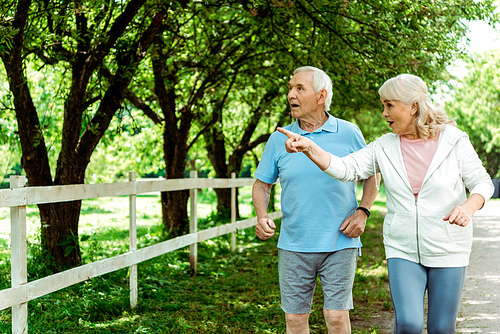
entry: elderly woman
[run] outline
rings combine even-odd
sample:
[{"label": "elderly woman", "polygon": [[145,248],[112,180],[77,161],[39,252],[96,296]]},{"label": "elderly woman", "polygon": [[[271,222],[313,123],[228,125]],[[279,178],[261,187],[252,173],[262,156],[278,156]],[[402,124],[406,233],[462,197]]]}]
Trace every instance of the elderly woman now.
[{"label": "elderly woman", "polygon": [[[471,218],[493,194],[493,184],[465,133],[457,129],[454,121],[450,120],[442,110],[431,103],[426,84],[416,75],[402,74],[387,81],[379,90],[380,100],[384,107],[382,115],[388,123],[393,132],[382,136],[359,151],[342,158],[327,153],[309,139],[281,128],[277,129],[289,137],[285,145],[289,153],[302,152],[327,174],[342,181],[365,179],[380,172],[385,182],[387,213],[383,226],[384,245],[388,264],[389,280],[395,315],[395,333],[422,333],[424,322],[424,294],[428,291],[427,333],[454,333],[457,315],[472,243],[472,227]],[[466,188],[471,193],[467,198]]]}]

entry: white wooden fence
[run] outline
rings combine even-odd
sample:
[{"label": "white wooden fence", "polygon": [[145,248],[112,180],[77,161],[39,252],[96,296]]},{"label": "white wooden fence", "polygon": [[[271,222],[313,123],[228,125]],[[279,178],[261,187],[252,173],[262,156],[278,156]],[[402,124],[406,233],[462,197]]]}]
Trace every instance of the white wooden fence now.
[{"label": "white wooden fence", "polygon": [[[136,308],[138,300],[137,264],[169,252],[188,246],[190,247],[190,266],[196,273],[197,252],[197,243],[216,237],[230,233],[232,234],[232,249],[235,249],[236,231],[256,225],[256,217],[236,222],[236,188],[253,184],[254,178],[235,178],[234,173],[231,179],[213,179],[197,178],[197,172],[191,172],[191,179],[150,180],[136,180],[135,173],[130,173],[129,182],[105,184],[91,184],[39,187],[25,187],[25,176],[11,176],[11,189],[0,190],[0,207],[10,207],[11,227],[11,288],[0,290],[0,310],[12,307],[12,334],[28,333],[27,316],[27,306],[29,301],[92,278],[129,267],[130,298],[131,308]],[[129,195],[129,252],[68,270],[29,282],[27,280],[26,205],[44,204],[104,197],[122,196]],[[136,207],[136,196],[140,194],[190,189],[190,233],[186,235],[137,250]],[[197,190],[204,188],[232,188],[231,223],[200,231],[197,230]],[[281,217],[281,211],[269,214],[274,219]]]}]

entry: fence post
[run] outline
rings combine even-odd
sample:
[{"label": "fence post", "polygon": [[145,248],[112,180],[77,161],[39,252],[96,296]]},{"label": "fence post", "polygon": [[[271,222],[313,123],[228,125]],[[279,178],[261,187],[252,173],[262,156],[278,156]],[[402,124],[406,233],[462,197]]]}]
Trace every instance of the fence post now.
[{"label": "fence post", "polygon": [[[190,212],[189,229],[189,233],[197,233],[197,197],[198,189],[190,189]],[[196,276],[197,270],[197,243],[195,243],[190,245],[190,267],[192,272],[192,276]],[[198,178],[198,171],[190,171],[190,178]]]},{"label": "fence post", "polygon": [[[136,172],[129,172],[129,182],[133,182],[134,191],[132,195],[129,196],[129,249],[132,253],[137,250],[137,234],[136,211],[137,188],[136,185]],[[135,309],[137,306],[138,298],[138,294],[137,281],[138,277],[137,264],[135,264],[129,267],[129,273],[130,295],[130,305],[131,309]]]},{"label": "fence post", "polygon": [[[237,204],[237,188],[233,186],[232,188],[231,186],[231,224],[233,224],[236,222]],[[231,247],[232,251],[235,251],[236,247],[236,233],[234,230],[231,234]],[[231,179],[234,180],[236,179],[236,173],[232,171],[231,175]]]},{"label": "fence post", "polygon": [[[23,285],[27,283],[27,251],[26,228],[26,205],[15,207],[10,207],[11,227],[11,283],[12,287],[15,287]],[[28,303],[22,303],[12,307],[12,334],[19,334],[28,333],[27,313]],[[26,186],[26,180],[24,176],[10,176],[10,184],[11,188],[21,188]]]}]

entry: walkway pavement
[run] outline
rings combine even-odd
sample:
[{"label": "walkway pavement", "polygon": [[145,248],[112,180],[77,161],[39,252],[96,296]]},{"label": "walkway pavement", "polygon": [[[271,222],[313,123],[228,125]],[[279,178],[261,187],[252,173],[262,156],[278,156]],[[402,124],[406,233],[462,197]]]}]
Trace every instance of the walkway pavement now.
[{"label": "walkway pavement", "polygon": [[457,333],[500,333],[500,201],[496,200],[487,203],[484,208],[476,213],[473,219],[474,223],[474,236],[471,257],[466,278],[465,286],[462,295],[462,300],[457,327]]}]

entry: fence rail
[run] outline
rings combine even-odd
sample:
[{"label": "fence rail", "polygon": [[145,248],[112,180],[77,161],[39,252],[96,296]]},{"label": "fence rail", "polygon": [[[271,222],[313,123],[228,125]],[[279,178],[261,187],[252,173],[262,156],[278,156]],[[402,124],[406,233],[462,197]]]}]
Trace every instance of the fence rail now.
[{"label": "fence rail", "polygon": [[[130,300],[131,308],[135,308],[138,302],[137,287],[137,264],[178,249],[190,246],[190,266],[196,273],[197,251],[197,243],[223,235],[232,233],[232,249],[235,249],[235,232],[256,225],[256,217],[252,218],[236,221],[236,188],[252,185],[255,179],[251,178],[235,178],[234,173],[230,179],[211,179],[197,178],[197,172],[191,172],[191,179],[151,180],[136,180],[135,173],[130,173],[128,182],[105,184],[91,184],[39,187],[26,187],[24,176],[11,176],[11,189],[0,189],[0,207],[10,207],[11,233],[11,273],[12,281],[11,288],[0,290],[0,310],[12,307],[12,334],[28,333],[27,316],[27,306],[29,301],[95,277],[129,267]],[[54,203],[103,197],[113,197],[129,195],[129,252],[116,256],[84,265],[29,282],[27,280],[26,210],[26,205]],[[150,193],[190,189],[190,230],[189,234],[139,249],[137,249],[136,201],[137,195]],[[232,188],[231,223],[200,231],[197,230],[197,190],[205,188]],[[269,214],[274,220],[282,216],[280,211]]]}]

